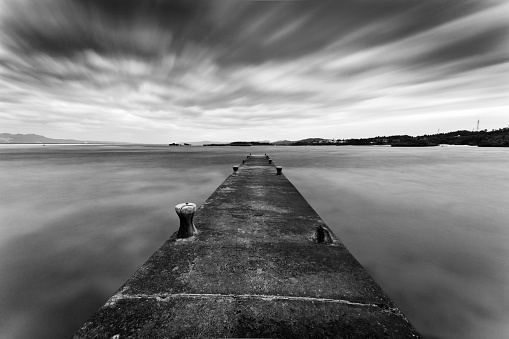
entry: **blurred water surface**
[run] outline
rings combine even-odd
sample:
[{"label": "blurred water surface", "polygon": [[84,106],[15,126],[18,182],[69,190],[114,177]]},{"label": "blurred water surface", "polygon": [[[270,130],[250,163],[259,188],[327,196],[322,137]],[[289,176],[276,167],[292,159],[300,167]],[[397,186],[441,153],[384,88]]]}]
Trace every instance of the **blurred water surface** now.
[{"label": "blurred water surface", "polygon": [[178,227],[178,219],[172,207],[178,203],[191,200],[200,205],[231,172],[231,166],[239,163],[249,152],[269,154],[277,165],[282,165],[286,175],[426,338],[509,338],[509,178],[509,149],[458,147],[407,148],[367,147],[183,147],[141,146],[23,146],[1,145],[0,151],[0,338],[67,338],[91,316]]}]

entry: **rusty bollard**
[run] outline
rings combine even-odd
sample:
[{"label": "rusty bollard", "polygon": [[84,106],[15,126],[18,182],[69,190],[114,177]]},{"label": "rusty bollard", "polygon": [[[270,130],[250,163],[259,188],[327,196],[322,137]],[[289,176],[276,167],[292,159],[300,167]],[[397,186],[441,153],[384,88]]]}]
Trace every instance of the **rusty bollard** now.
[{"label": "rusty bollard", "polygon": [[316,230],[312,238],[314,242],[321,244],[332,244],[333,240],[329,230],[327,226],[322,225],[316,226]]},{"label": "rusty bollard", "polygon": [[272,159],[269,159],[269,164],[272,164]]},{"label": "rusty bollard", "polygon": [[233,170],[235,174],[238,170],[240,168],[238,167],[240,166],[233,166]]},{"label": "rusty bollard", "polygon": [[280,175],[282,174],[282,166],[276,166],[277,173],[275,174]]},{"label": "rusty bollard", "polygon": [[177,234],[177,238],[189,238],[199,233],[195,226],[193,220],[196,209],[196,204],[187,202],[186,203],[182,203],[175,206],[176,213],[179,217],[180,221],[180,226]]}]

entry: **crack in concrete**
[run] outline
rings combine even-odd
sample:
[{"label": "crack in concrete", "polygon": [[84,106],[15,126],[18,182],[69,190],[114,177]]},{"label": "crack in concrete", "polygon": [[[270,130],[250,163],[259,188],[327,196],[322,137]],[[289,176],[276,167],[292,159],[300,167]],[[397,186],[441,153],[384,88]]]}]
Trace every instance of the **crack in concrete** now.
[{"label": "crack in concrete", "polygon": [[337,303],[355,306],[370,307],[376,307],[382,309],[382,311],[392,313],[404,317],[398,308],[394,307],[390,307],[383,304],[371,303],[363,303],[350,301],[342,299],[321,298],[311,297],[284,296],[278,295],[246,294],[235,294],[191,293],[178,293],[174,294],[166,293],[144,294],[126,294],[118,293],[109,299],[105,306],[112,306],[120,300],[127,299],[154,299],[163,302],[176,298],[184,297],[185,298],[223,298],[246,299],[255,299],[267,301],[281,300],[292,301],[309,301],[314,302]]}]

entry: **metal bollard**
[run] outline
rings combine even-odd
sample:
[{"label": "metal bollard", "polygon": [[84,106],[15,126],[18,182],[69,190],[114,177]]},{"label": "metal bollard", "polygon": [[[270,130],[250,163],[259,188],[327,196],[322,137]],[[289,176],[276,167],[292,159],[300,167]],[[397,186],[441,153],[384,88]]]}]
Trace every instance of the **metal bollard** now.
[{"label": "metal bollard", "polygon": [[280,175],[282,174],[282,166],[276,166],[277,173],[275,174]]},{"label": "metal bollard", "polygon": [[175,210],[180,220],[180,226],[177,234],[177,238],[189,238],[199,233],[195,226],[193,220],[196,209],[196,204],[187,202],[186,203],[182,203],[175,206]]},{"label": "metal bollard", "polygon": [[269,164],[272,164],[272,159],[269,159]]},{"label": "metal bollard", "polygon": [[329,230],[327,226],[320,225],[316,227],[316,230],[312,237],[313,241],[317,243],[324,244],[332,244],[333,240]]},{"label": "metal bollard", "polygon": [[233,166],[233,170],[235,174],[238,170],[240,168],[238,167],[240,166]]}]

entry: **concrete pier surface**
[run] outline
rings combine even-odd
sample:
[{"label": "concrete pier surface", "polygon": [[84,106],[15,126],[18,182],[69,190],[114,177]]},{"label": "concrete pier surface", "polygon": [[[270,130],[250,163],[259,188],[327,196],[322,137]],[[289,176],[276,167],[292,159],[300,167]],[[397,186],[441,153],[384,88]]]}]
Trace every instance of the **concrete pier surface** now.
[{"label": "concrete pier surface", "polygon": [[373,280],[284,175],[277,175],[275,164],[265,155],[247,157],[196,212],[193,221],[199,233],[191,238],[180,239],[174,234],[119,290],[72,338],[229,338],[253,337],[276,338],[421,338],[402,313]]}]

